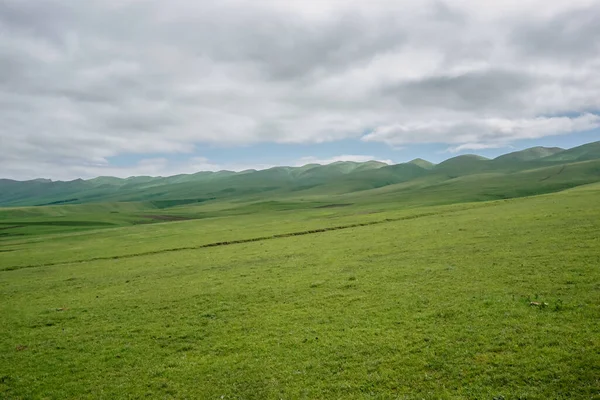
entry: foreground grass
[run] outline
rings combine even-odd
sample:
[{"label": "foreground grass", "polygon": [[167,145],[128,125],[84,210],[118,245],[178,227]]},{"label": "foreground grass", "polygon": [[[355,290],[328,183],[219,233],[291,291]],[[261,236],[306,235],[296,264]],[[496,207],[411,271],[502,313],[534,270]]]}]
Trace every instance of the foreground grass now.
[{"label": "foreground grass", "polygon": [[[0,272],[0,398],[408,398],[503,398],[507,399],[596,398],[600,395],[600,270],[600,208],[600,187],[596,186],[552,195],[443,210],[416,218],[322,233],[226,246]],[[135,241],[143,241],[143,231],[154,241],[150,228],[158,226],[183,227],[178,240],[185,241],[195,228],[200,236],[204,226],[196,221],[143,227]],[[119,234],[134,228],[97,231],[128,243],[135,240]],[[253,227],[231,224],[238,237],[254,234]],[[287,231],[288,225],[272,221],[272,233]],[[105,255],[118,251],[106,235]],[[65,247],[79,235],[67,235],[59,242]],[[312,220],[291,220],[294,230]],[[173,244],[177,239],[177,230],[171,232]],[[382,213],[378,218],[396,214]]]}]

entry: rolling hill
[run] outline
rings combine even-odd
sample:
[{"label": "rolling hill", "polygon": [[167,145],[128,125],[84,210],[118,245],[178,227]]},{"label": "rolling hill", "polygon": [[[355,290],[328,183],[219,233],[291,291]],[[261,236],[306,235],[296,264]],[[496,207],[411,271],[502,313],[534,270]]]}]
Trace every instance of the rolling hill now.
[{"label": "rolling hill", "polygon": [[551,147],[551,148],[539,146],[519,151],[506,154],[498,157],[493,160],[499,162],[511,162],[528,161],[537,160],[545,157],[549,157],[555,154],[566,151],[564,149],[556,147]]},{"label": "rolling hill", "polygon": [[[393,193],[401,200],[409,193],[433,193],[441,187],[453,187],[465,192],[464,198],[480,199],[481,193],[477,190],[495,181],[494,197],[501,198],[522,195],[515,188],[520,186],[525,172],[556,168],[566,178],[559,184],[552,186],[553,178],[528,181],[527,193],[543,192],[600,180],[600,175],[594,162],[578,165],[571,165],[587,161],[600,160],[600,141],[570,149],[536,147],[507,154],[492,160],[476,155],[460,155],[435,165],[425,160],[416,159],[406,163],[390,165],[374,161],[364,163],[350,162],[338,162],[326,165],[311,164],[300,167],[276,167],[264,170],[202,172],[165,177],[132,177],[124,179],[111,177],[102,177],[86,180],[79,179],[67,182],[42,179],[28,181],[0,180],[0,206],[37,206],[116,202],[139,202],[157,205],[161,208],[220,201],[252,202],[267,199],[311,199],[326,196],[358,194],[359,198],[366,191]],[[570,171],[579,171],[580,175],[575,175]],[[474,185],[470,189],[464,185]]]},{"label": "rolling hill", "polygon": [[600,155],[600,141],[587,144],[566,150],[561,151],[540,160],[548,162],[551,161],[563,162],[572,161],[584,161],[589,160],[598,159]]},{"label": "rolling hill", "polygon": [[424,169],[431,169],[436,165],[426,160],[419,158],[417,158],[410,161],[409,160],[409,164],[413,164],[418,166]]}]

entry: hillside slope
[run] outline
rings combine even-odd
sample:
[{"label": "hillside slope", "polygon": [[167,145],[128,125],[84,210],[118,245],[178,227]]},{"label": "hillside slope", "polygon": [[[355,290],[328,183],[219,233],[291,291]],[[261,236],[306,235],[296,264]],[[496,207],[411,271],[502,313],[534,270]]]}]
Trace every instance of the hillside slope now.
[{"label": "hillside slope", "polygon": [[[255,201],[265,198],[330,195],[339,195],[406,183],[419,188],[467,176],[480,176],[484,182],[489,173],[511,176],[519,172],[600,159],[600,141],[570,149],[536,147],[507,154],[492,160],[476,155],[462,155],[451,158],[436,165],[422,159],[415,159],[407,163],[392,165],[371,161],[365,163],[349,162],[338,162],[327,165],[311,164],[300,167],[276,167],[264,170],[202,172],[165,177],[154,177],[142,176],[123,179],[111,177],[100,177],[88,180],[76,180],[67,182],[39,179],[22,182],[4,179],[0,179],[0,206],[31,206],[109,202],[138,202],[161,201],[161,207],[200,203],[219,200]],[[534,183],[531,189],[534,193],[539,185]],[[589,181],[587,174],[585,181]]]},{"label": "hillside slope", "polygon": [[498,157],[493,160],[499,162],[531,161],[551,156],[560,152],[566,150],[558,147],[551,147],[551,148],[539,146],[519,151],[506,154]]}]

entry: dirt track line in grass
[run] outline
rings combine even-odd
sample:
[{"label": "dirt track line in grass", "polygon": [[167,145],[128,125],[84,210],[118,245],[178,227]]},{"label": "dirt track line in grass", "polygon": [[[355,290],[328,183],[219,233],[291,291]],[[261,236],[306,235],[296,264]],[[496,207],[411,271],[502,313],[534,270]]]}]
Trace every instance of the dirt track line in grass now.
[{"label": "dirt track line in grass", "polygon": [[122,259],[173,252],[192,250],[222,246],[241,244],[262,241],[321,233],[332,231],[356,228],[414,219],[431,216],[449,214],[469,210],[496,206],[500,202],[505,202],[515,200],[513,199],[504,199],[501,200],[485,202],[477,204],[467,203],[469,207],[434,212],[430,212],[366,222],[336,226],[332,227],[278,234],[253,238],[216,242],[198,245],[181,247],[136,253],[112,256],[94,257],[85,259],[64,261],[49,263],[11,266],[5,267],[0,267],[0,272],[17,270],[21,269],[72,264],[97,261]]},{"label": "dirt track line in grass", "polygon": [[173,252],[191,250],[248,243],[284,238],[322,233],[339,230],[349,229],[407,220],[430,216],[440,214],[435,212],[426,213],[396,218],[387,218],[382,220],[351,224],[338,226],[301,231],[244,239],[216,242],[192,246],[188,246],[129,254],[111,256],[95,257],[85,259],[77,260],[64,261],[52,263],[36,264],[17,266],[11,266],[0,269],[0,271],[10,271],[28,268],[62,265],[97,261],[122,259]]}]

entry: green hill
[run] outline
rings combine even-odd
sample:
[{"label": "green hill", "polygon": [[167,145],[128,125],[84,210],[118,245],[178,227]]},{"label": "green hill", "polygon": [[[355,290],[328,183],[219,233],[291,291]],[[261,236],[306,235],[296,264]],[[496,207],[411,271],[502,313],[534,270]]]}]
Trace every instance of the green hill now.
[{"label": "green hill", "polygon": [[300,192],[296,195],[325,195],[341,194],[362,191],[408,181],[426,175],[427,171],[419,166],[412,164],[407,163],[403,164],[391,165],[369,170],[359,170],[354,173],[348,174],[333,181],[321,185],[315,186],[308,191]]},{"label": "green hill", "polygon": [[369,170],[376,169],[388,166],[389,164],[377,161],[367,161],[369,162],[359,163],[359,164],[354,170],[355,172]]},{"label": "green hill", "polygon": [[[321,196],[343,195],[397,185],[428,193],[441,185],[456,187],[463,185],[456,179],[473,175],[473,183],[480,178],[482,186],[500,176],[509,178],[499,180],[500,192],[504,186],[518,186],[519,182],[511,184],[509,179],[516,179],[518,173],[548,167],[559,167],[582,161],[600,159],[600,141],[566,150],[556,148],[536,147],[507,154],[492,160],[476,155],[463,155],[451,158],[436,165],[422,159],[415,159],[407,163],[391,165],[375,161],[364,162],[336,162],[328,165],[310,164],[300,167],[275,167],[264,170],[248,170],[240,172],[226,171],[212,172],[208,171],[164,177],[143,176],[126,178],[100,177],[88,180],[76,180],[67,182],[39,179],[22,182],[4,179],[0,180],[0,206],[27,206],[127,202],[153,202],[160,205],[161,209],[189,204],[230,201],[241,203],[276,199],[317,198]],[[545,190],[546,185],[538,182],[530,182],[530,191]],[[589,181],[590,174],[586,174],[585,182]],[[467,191],[465,196],[469,197],[471,192]],[[482,196],[473,196],[475,200]]]},{"label": "green hill", "polygon": [[399,205],[412,207],[417,206],[447,204],[515,198],[554,192],[592,183],[600,182],[600,160],[593,160],[506,173],[497,172],[465,175],[450,179],[442,179],[431,175],[427,175],[402,183],[390,185],[367,191],[350,193],[342,198],[347,202],[394,202]]},{"label": "green hill", "polygon": [[488,170],[490,165],[490,160],[481,156],[472,154],[468,154],[451,158],[436,165],[431,169],[438,173],[442,173],[453,177],[484,172]]},{"label": "green hill", "polygon": [[538,147],[529,148],[527,149],[510,153],[500,156],[493,160],[497,162],[502,162],[529,161],[536,160],[553,155],[560,152],[564,151],[564,149],[556,147],[550,147],[552,148],[538,146]]},{"label": "green hill", "polygon": [[428,169],[427,170],[431,169],[435,167],[435,164],[432,163],[426,160],[420,158],[416,158],[408,162],[409,164],[413,164],[418,166],[424,169]]},{"label": "green hill", "polygon": [[570,149],[561,151],[549,156],[542,159],[542,161],[554,161],[558,162],[575,161],[583,161],[596,159],[600,159],[600,141],[587,144]]}]

